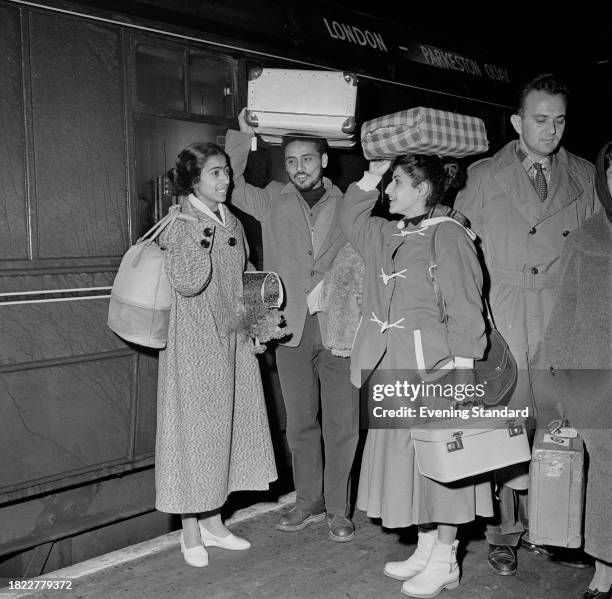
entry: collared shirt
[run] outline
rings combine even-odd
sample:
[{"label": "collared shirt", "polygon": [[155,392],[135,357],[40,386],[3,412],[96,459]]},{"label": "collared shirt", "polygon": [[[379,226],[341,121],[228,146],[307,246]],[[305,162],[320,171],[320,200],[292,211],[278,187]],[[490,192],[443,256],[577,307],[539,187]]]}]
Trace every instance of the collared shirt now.
[{"label": "collared shirt", "polygon": [[191,203],[193,207],[202,212],[220,224],[224,226],[226,220],[225,216],[224,207],[220,202],[218,205],[219,211],[219,215],[215,212],[214,212],[200,200],[192,193],[188,197],[189,202]]},{"label": "collared shirt", "polygon": [[524,168],[531,180],[535,184],[536,170],[535,165],[538,161],[542,166],[542,171],[545,177],[547,184],[550,184],[550,180],[552,171],[552,162],[551,157],[546,157],[540,161],[535,160],[527,154],[525,152],[520,146],[517,146],[517,153],[521,161]]}]

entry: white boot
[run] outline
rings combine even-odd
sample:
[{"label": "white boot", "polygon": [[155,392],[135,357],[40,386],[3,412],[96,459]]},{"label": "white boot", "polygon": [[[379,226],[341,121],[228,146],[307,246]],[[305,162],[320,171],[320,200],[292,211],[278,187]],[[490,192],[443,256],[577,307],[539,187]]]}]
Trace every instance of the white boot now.
[{"label": "white boot", "polygon": [[456,559],[457,540],[451,545],[445,545],[436,539],[430,558],[424,570],[411,579],[403,583],[402,594],[421,599],[427,599],[435,597],[444,589],[453,589],[459,585],[459,568]]},{"label": "white boot", "polygon": [[419,531],[418,536],[418,543],[415,551],[409,558],[403,561],[393,562],[386,562],[383,572],[388,577],[400,580],[407,580],[415,576],[425,568],[431,555],[437,536],[437,529],[427,532]]}]

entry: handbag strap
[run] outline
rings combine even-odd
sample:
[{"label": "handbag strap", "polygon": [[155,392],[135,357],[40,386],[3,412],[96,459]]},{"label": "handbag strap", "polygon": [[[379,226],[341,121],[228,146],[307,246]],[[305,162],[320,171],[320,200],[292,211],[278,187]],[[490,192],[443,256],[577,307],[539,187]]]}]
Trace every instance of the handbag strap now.
[{"label": "handbag strap", "polygon": [[[440,287],[436,277],[436,271],[438,267],[437,261],[436,242],[436,237],[439,225],[436,225],[432,234],[430,246],[430,265],[428,271],[433,286],[439,313],[440,321],[445,327],[448,334],[448,316],[446,307]],[[488,320],[492,328],[496,328],[490,307],[488,299],[484,297],[485,318]]]},{"label": "handbag strap", "polygon": [[429,276],[432,283],[436,299],[439,315],[440,323],[444,325],[446,335],[445,335],[449,358],[454,358],[448,338],[448,316],[443,296],[437,279],[436,272],[438,268],[437,260],[436,241],[436,236],[440,225],[439,224],[434,227],[431,238],[430,245],[430,264],[428,270]]},{"label": "handbag strap", "polygon": [[180,217],[180,205],[172,205],[169,209],[168,214],[161,219],[137,240],[137,243],[148,239],[152,243],[161,233],[164,229],[172,224],[176,219]]},{"label": "handbag strap", "polygon": [[435,225],[431,238],[430,245],[430,264],[428,270],[429,276],[432,283],[436,299],[439,315],[440,323],[442,323],[448,332],[448,316],[445,303],[442,294],[436,275],[436,271],[438,268],[436,246],[436,237],[439,225]]}]

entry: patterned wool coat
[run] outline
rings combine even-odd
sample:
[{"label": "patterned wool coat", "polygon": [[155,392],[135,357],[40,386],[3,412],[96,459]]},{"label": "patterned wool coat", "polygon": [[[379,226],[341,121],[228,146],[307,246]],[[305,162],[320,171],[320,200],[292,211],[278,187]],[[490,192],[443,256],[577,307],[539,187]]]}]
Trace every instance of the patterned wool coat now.
[{"label": "patterned wool coat", "polygon": [[163,233],[161,244],[165,251],[166,270],[174,293],[170,315],[168,345],[160,352],[158,390],[156,454],[156,509],[171,513],[196,513],[216,509],[224,504],[229,493],[238,490],[260,490],[268,488],[268,483],[277,478],[258,364],[253,352],[253,342],[243,333],[237,331],[242,293],[242,275],[247,263],[247,253],[242,226],[229,211],[225,210],[226,225],[222,225],[186,201],[181,205],[182,213],[194,217],[192,221],[178,220]]}]

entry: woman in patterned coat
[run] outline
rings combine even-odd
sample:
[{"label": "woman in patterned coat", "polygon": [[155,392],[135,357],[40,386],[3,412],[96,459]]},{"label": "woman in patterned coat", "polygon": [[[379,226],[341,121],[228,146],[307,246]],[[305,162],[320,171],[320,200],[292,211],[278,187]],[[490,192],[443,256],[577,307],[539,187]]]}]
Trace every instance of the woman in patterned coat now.
[{"label": "woman in patterned coat", "polygon": [[[356,335],[351,356],[351,378],[354,385],[361,386],[369,371],[418,370],[444,367],[466,369],[457,375],[470,382],[473,360],[482,357],[486,344],[481,295],[482,275],[473,241],[473,234],[454,218],[428,216],[430,209],[441,200],[446,187],[459,183],[458,163],[444,162],[436,156],[410,154],[396,158],[393,164],[393,178],[386,191],[390,198],[389,211],[405,217],[398,223],[369,215],[378,197],[377,185],[391,165],[390,161],[373,161],[362,179],[348,188],[343,201],[341,223],[345,234],[366,262],[363,296],[363,317]],[[357,506],[371,517],[381,518],[384,527],[404,527],[421,524],[416,552],[408,560],[386,563],[384,573],[389,577],[404,580],[401,592],[412,597],[434,597],[445,588],[455,588],[460,580],[456,557],[456,526],[474,520],[476,514],[489,517],[493,514],[490,482],[484,477],[443,484],[421,475],[418,469],[410,428],[412,424],[408,418],[401,427],[384,424],[369,429],[362,460]],[[432,234],[437,229],[437,278],[448,313],[447,328],[442,324],[429,272]],[[437,399],[435,407],[451,407],[451,401]]]},{"label": "woman in patterned coat", "polygon": [[247,249],[242,226],[224,205],[229,185],[229,170],[225,154],[215,144],[195,143],[181,152],[170,177],[177,186],[192,193],[181,203],[181,217],[162,234],[161,245],[165,252],[165,266],[173,291],[167,346],[160,354],[159,366],[156,451],[156,509],[182,515],[181,549],[188,564],[198,567],[206,566],[209,561],[205,546],[218,546],[229,549],[249,549],[250,543],[231,534],[221,521],[220,510],[230,493],[237,490],[263,490],[277,478],[258,364],[254,355],[253,343],[239,327],[242,296],[242,276],[247,264]]}]

